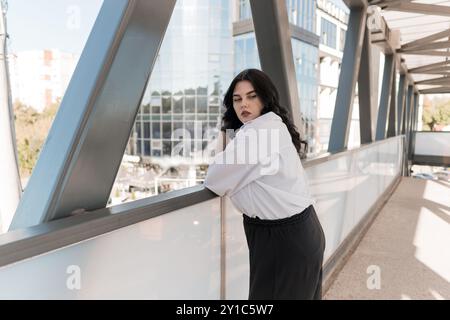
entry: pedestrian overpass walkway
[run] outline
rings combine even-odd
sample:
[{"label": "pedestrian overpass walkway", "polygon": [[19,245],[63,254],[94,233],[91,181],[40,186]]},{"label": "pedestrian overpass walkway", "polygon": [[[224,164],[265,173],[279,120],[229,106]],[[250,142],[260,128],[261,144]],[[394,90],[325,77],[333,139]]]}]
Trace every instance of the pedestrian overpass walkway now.
[{"label": "pedestrian overpass walkway", "polygon": [[403,176],[398,186],[380,212],[356,249],[351,255],[343,268],[338,274],[324,297],[326,299],[450,299],[450,252],[448,248],[450,241],[450,183],[442,181],[422,180]]},{"label": "pedestrian overpass walkway", "polygon": [[[175,5],[175,0],[133,1],[104,2],[30,179],[22,195],[16,187],[17,210],[8,216],[9,232],[0,235],[0,299],[246,299],[248,291],[248,250],[242,227],[242,214],[225,198],[220,198],[202,186],[195,186],[111,207],[107,203],[144,93]],[[448,166],[450,162],[450,132],[421,132],[417,125],[420,94],[450,93],[449,19],[430,22],[430,15],[450,17],[450,7],[432,4],[377,0],[344,0],[350,11],[327,153],[302,161],[309,181],[312,195],[317,199],[316,209],[326,237],[324,275],[326,298],[449,298],[449,251],[445,246],[449,241],[449,185],[438,181],[421,181],[408,178],[411,166],[417,164]],[[302,124],[287,12],[284,2],[251,0],[252,17],[262,69],[273,79],[294,123],[300,129]],[[347,146],[357,86],[360,123],[360,146],[353,149]],[[371,57],[375,45],[385,56],[380,90],[376,88],[379,56]],[[4,173],[1,180],[7,184],[11,175]],[[422,32],[425,23],[433,28]],[[14,162],[12,146],[9,154]],[[4,199],[12,198],[5,192]],[[373,101],[379,92],[379,101]]]}]

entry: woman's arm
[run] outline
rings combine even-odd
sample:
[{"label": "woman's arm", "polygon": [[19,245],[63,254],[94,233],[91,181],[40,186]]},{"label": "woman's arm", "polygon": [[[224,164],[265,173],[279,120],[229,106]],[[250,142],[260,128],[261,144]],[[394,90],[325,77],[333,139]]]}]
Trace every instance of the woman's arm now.
[{"label": "woman's arm", "polygon": [[[251,156],[247,157],[249,148],[248,140],[244,134],[235,136],[233,139],[229,139],[231,143],[227,146],[225,150],[218,153],[211,164],[209,165],[206,177],[205,176],[204,186],[220,196],[230,195],[260,177],[266,175],[272,175],[272,165],[268,169],[268,164],[279,164],[278,153],[268,156],[259,154],[259,152],[250,152]],[[223,133],[220,138],[223,142],[225,133]],[[229,141],[225,140],[225,144]]]}]

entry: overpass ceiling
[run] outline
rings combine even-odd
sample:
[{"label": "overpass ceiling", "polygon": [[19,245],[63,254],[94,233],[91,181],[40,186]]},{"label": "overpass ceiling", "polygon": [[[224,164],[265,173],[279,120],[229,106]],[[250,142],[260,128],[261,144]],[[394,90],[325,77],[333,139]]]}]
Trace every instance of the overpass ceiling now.
[{"label": "overpass ceiling", "polygon": [[[370,4],[375,4],[382,8],[381,13],[390,29],[400,31],[400,35],[401,53],[409,70],[415,68],[432,64],[438,64],[426,70],[416,70],[425,73],[411,73],[412,78],[417,82],[418,89],[423,93],[439,93],[450,92],[450,1],[434,0],[420,0],[416,1],[404,0],[398,0],[378,1],[370,1]],[[427,41],[422,41],[416,46],[404,46],[414,41],[419,40],[438,33],[438,38]],[[437,79],[432,81],[422,83],[422,80]],[[428,90],[434,88],[438,90]]]}]

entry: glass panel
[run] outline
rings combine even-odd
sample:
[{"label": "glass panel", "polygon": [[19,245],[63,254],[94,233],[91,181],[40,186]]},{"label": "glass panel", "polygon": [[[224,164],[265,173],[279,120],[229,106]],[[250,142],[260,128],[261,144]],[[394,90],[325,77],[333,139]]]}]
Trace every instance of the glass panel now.
[{"label": "glass panel", "polygon": [[185,99],[185,112],[188,113],[195,113],[195,97],[193,96],[187,96]]},{"label": "glass panel", "polygon": [[151,152],[150,154],[151,147],[150,149],[150,141],[148,140],[144,140],[144,155],[146,156],[150,156]]},{"label": "glass panel", "polygon": [[141,131],[142,133],[141,128],[141,123],[139,122],[138,121],[135,125],[135,129],[137,134],[137,138],[139,138],[139,140],[142,136]]},{"label": "glass panel", "polygon": [[[177,2],[153,69],[143,96],[140,113],[141,133],[140,139],[130,140],[127,152],[140,157],[140,162],[132,164],[134,172],[121,180],[120,187],[125,199],[130,181],[136,182],[141,172],[146,172],[151,168],[155,168],[152,174],[162,178],[169,172],[175,173],[177,179],[183,181],[182,185],[194,185],[204,179],[204,164],[194,159],[195,154],[180,154],[176,162],[166,161],[180,141],[190,145],[194,143],[187,138],[181,141],[172,139],[173,130],[187,129],[192,139],[195,137],[196,121],[201,122],[197,134],[199,149],[213,140],[204,140],[202,134],[208,126],[215,128],[220,120],[223,91],[229,86],[234,74],[234,46],[235,38],[232,33],[232,14],[235,6],[240,6],[236,1],[226,1],[186,0]],[[259,67],[255,38],[253,33],[243,38],[242,60],[255,67]],[[136,192],[136,199],[179,188],[168,181],[164,188],[154,188],[150,191],[144,192],[145,186],[133,185],[136,190],[141,190],[141,193]],[[251,17],[249,1],[242,1],[243,15],[247,19]],[[196,177],[186,175],[180,167],[188,167],[191,172],[198,172]],[[129,167],[130,163],[122,164]]]},{"label": "glass panel", "polygon": [[173,140],[181,140],[177,137],[184,137],[184,130],[183,132],[184,127],[184,123],[182,122],[173,122],[173,131],[174,135],[175,135]]},{"label": "glass panel", "polygon": [[296,74],[299,98],[300,98],[300,104],[302,121],[304,126],[303,129],[304,135],[301,139],[307,140],[309,149],[308,153],[313,154],[319,152],[318,133],[317,129],[318,125],[317,112],[317,96],[318,84],[319,82],[317,69],[318,63],[318,48],[308,44],[292,38],[292,45]]},{"label": "glass panel", "polygon": [[162,108],[163,114],[167,114],[172,112],[171,101],[171,97],[169,96],[163,96],[162,99]]},{"label": "glass panel", "polygon": [[340,31],[340,35],[339,44],[340,42],[339,49],[341,51],[345,50],[344,49],[345,44],[346,30],[345,30],[341,28]]},{"label": "glass panel", "polygon": [[169,139],[171,138],[172,130],[172,123],[170,122],[163,122],[163,139]]},{"label": "glass panel", "polygon": [[326,45],[332,48],[336,48],[337,43],[336,42],[336,38],[337,28],[336,24],[335,24],[324,18],[321,18],[321,43]]},{"label": "glass panel", "polygon": [[[25,187],[37,161],[39,153],[46,139],[54,118],[56,114],[95,21],[103,1],[96,0],[92,1],[54,1],[36,0],[34,1],[8,1],[3,1],[9,34],[13,36],[7,42],[9,52],[8,59],[9,74],[15,122],[15,131],[19,170],[23,189]],[[134,139],[131,144],[136,144]],[[0,222],[2,218],[0,213]]]},{"label": "glass panel", "polygon": [[207,113],[207,97],[205,96],[203,97],[197,97],[197,113]]},{"label": "glass panel", "polygon": [[150,122],[144,122],[144,137],[145,139],[149,139],[150,137]]},{"label": "glass panel", "polygon": [[142,140],[138,139],[137,142],[136,149],[137,147],[137,152],[140,153],[141,153],[141,149],[142,151],[141,146]]},{"label": "glass panel", "polygon": [[169,141],[163,141],[163,156],[171,156],[171,153],[172,149],[171,142]]},{"label": "glass panel", "polygon": [[161,126],[159,122],[153,122],[152,125],[152,138],[155,139],[155,138],[157,139],[161,138]]},{"label": "glass panel", "polygon": [[174,113],[183,113],[183,107],[184,97],[182,96],[174,96],[173,99],[173,103]]}]

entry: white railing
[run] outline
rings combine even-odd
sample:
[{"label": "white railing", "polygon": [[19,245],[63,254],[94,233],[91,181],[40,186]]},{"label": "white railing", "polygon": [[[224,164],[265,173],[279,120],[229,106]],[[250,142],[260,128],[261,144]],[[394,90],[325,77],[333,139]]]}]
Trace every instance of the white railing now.
[{"label": "white railing", "polygon": [[[315,208],[325,233],[326,241],[324,264],[338,248],[357,224],[362,220],[372,206],[400,173],[402,160],[402,137],[396,137],[368,147],[357,149],[353,152],[346,152],[339,156],[318,164],[305,168],[308,178],[312,194],[318,200]],[[232,206],[231,202],[227,202],[226,207],[227,223],[226,227],[227,241],[227,267],[226,271],[227,283],[227,298],[234,299],[245,299],[248,291],[248,251],[242,227],[241,215]]]},{"label": "white railing", "polygon": [[450,157],[450,131],[440,132],[432,132],[420,131],[415,133],[415,137],[414,154],[417,155],[433,156]]},{"label": "white railing", "polygon": [[[221,225],[221,198],[214,198],[209,200],[147,220],[137,223],[67,246],[0,267],[0,299],[220,299],[221,286],[225,286],[225,299],[246,299],[248,291],[248,250],[242,225],[242,216],[227,199],[223,208],[225,226]],[[372,206],[401,173],[403,136],[398,136],[353,150],[329,156],[328,161],[319,161],[315,164],[304,164],[313,196],[317,199],[316,209],[326,236],[325,264],[349,234],[367,214]],[[221,255],[221,245],[225,245],[225,257]],[[225,271],[225,283],[221,283],[221,273]],[[225,269],[221,269],[221,259],[225,259]],[[222,235],[225,242],[221,243]]]}]

